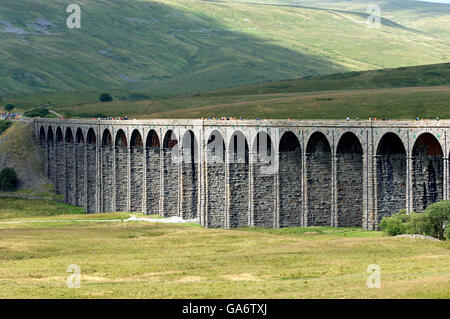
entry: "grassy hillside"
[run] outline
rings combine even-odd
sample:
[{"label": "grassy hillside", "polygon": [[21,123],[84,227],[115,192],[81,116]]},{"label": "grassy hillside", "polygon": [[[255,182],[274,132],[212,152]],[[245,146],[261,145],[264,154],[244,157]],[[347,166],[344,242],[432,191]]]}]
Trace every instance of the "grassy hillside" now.
[{"label": "grassy hillside", "polygon": [[[72,1],[80,4],[82,9],[82,28],[70,30],[65,27],[67,1],[62,0],[24,1],[3,1],[0,10],[0,95],[37,92],[116,89],[133,90],[147,88],[151,97],[161,96],[313,75],[329,74],[343,71],[364,70],[446,62],[450,60],[450,41],[438,36],[439,32],[425,33],[413,26],[405,26],[394,20],[386,20],[382,29],[369,29],[365,23],[367,15],[360,12],[344,12],[341,8],[329,9],[231,3],[218,3],[189,0],[165,0],[149,1],[127,0],[110,1],[102,0]],[[436,18],[430,27],[439,30],[447,27],[445,20],[446,7],[438,12],[430,5],[421,5],[421,14],[413,18],[425,26],[430,25],[430,17]]]},{"label": "grassy hillside", "polygon": [[24,109],[32,107],[34,101],[47,101],[51,109],[63,114],[67,117],[96,117],[100,114],[107,116],[126,116],[140,118],[195,118],[219,116],[233,116],[247,118],[280,118],[341,119],[348,116],[352,118],[358,117],[362,119],[372,117],[397,119],[396,118],[434,117],[450,118],[450,64],[439,64],[405,68],[348,73],[258,84],[167,98],[149,99],[146,91],[135,92],[117,91],[113,93],[114,101],[110,103],[101,103],[97,100],[98,94],[91,92],[72,94],[68,93],[37,95],[18,97],[9,101]]},{"label": "grassy hillside", "polygon": [[[356,229],[321,227],[273,229],[268,230],[240,229],[231,230],[203,228],[193,224],[158,224],[139,222],[73,222],[74,219],[84,219],[125,218],[126,214],[77,215],[61,206],[59,213],[71,215],[22,217],[26,214],[17,214],[20,220],[41,221],[59,219],[59,223],[51,222],[12,224],[3,223],[17,218],[2,218],[5,202],[0,197],[0,259],[2,263],[0,274],[0,297],[6,298],[250,298],[449,298],[450,242],[388,237],[379,232]],[[72,264],[77,264],[81,270],[81,289],[68,289],[66,285],[68,274],[65,269]],[[366,284],[369,274],[366,269],[372,263],[381,267],[381,289],[368,289]],[[34,209],[30,201],[29,210]]]}]

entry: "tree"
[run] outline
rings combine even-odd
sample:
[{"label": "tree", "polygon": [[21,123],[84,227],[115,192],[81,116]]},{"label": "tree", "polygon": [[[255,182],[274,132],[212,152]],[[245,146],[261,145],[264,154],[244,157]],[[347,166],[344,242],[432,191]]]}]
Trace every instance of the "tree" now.
[{"label": "tree", "polygon": [[450,200],[444,200],[433,204],[427,207],[425,211],[429,217],[430,223],[431,233],[430,235],[436,238],[441,239],[445,238],[446,229],[450,220]]},{"label": "tree", "polygon": [[99,100],[102,102],[109,102],[113,100],[110,94],[106,93],[102,93],[101,95],[100,93]]},{"label": "tree", "polygon": [[7,104],[5,107],[5,109],[7,112],[11,112],[15,107],[15,105],[11,104]]},{"label": "tree", "polygon": [[8,168],[3,168],[0,173],[0,190],[4,191],[8,191],[12,190],[16,187],[17,181],[17,175],[14,169],[10,168],[6,167]]}]

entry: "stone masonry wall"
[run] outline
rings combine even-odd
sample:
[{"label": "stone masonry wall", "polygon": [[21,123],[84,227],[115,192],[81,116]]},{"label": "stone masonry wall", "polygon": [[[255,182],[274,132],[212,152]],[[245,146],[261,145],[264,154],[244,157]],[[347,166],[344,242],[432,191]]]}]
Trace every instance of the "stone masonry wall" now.
[{"label": "stone masonry wall", "polygon": [[116,211],[122,212],[127,210],[128,178],[128,147],[116,147],[115,172],[116,170]]},{"label": "stone masonry wall", "polygon": [[208,163],[208,172],[207,176],[208,184],[208,190],[207,194],[208,198],[207,206],[208,212],[208,218],[207,222],[209,227],[225,227],[225,205],[226,201],[225,190],[225,163],[219,163]]},{"label": "stone masonry wall", "polygon": [[182,168],[182,218],[188,219],[192,219],[197,218],[198,214],[197,210],[198,206],[198,165],[191,160],[190,163],[182,163]]},{"label": "stone masonry wall", "polygon": [[178,165],[172,157],[171,149],[166,149],[168,150],[163,150],[163,156],[164,161],[163,163],[164,167],[163,171],[164,177],[164,189],[163,187],[164,195],[164,203],[163,201],[164,216],[168,217],[173,216],[178,216],[178,190],[179,192],[178,183]]},{"label": "stone masonry wall", "polygon": [[383,217],[391,215],[401,210],[406,208],[406,154],[392,154],[388,155],[378,156],[376,164],[377,168],[377,207],[378,215],[377,222],[379,223]]},{"label": "stone masonry wall", "polygon": [[113,156],[113,147],[109,145],[105,146],[102,146],[101,155],[102,153],[102,207],[101,212],[112,212],[113,210],[113,167],[114,163]]},{"label": "stone masonry wall", "polygon": [[76,205],[76,183],[75,160],[75,147],[73,143],[66,143],[65,152],[66,150],[66,157],[65,155],[66,161],[66,192],[67,196],[66,199],[67,203],[72,205]]},{"label": "stone masonry wall", "polygon": [[331,194],[331,153],[312,153],[307,155],[307,161],[306,166],[307,166],[308,214],[307,219],[308,226],[329,226],[331,222],[332,192]]},{"label": "stone masonry wall", "polygon": [[254,215],[254,226],[259,227],[264,227],[269,228],[274,227],[274,217],[275,207],[274,203],[275,195],[275,175],[269,173],[271,164],[262,162],[258,158],[256,163],[254,163],[253,195],[254,201],[254,205],[253,209]]},{"label": "stone masonry wall", "polygon": [[147,170],[146,175],[146,179],[147,187],[146,185],[147,192],[146,196],[147,206],[147,214],[159,214],[160,196],[160,149],[155,147],[153,148],[147,148],[146,162],[146,168]]},{"label": "stone masonry wall", "polygon": [[87,197],[87,213],[96,213],[97,201],[96,187],[97,181],[97,167],[96,162],[97,164],[96,153],[96,145],[86,145],[87,159],[87,190],[88,188]]},{"label": "stone masonry wall", "polygon": [[420,212],[424,211],[427,206],[443,199],[443,169],[442,156],[436,155],[423,155],[413,157],[413,200],[413,211]]},{"label": "stone masonry wall", "polygon": [[294,151],[286,152],[279,152],[279,190],[280,212],[280,227],[288,227],[301,226],[302,204],[302,165],[300,148],[298,148]]},{"label": "stone masonry wall", "polygon": [[84,206],[85,202],[85,148],[83,144],[75,144],[75,153],[76,175],[76,205],[82,207]]},{"label": "stone masonry wall", "polygon": [[239,163],[235,159],[229,166],[230,200],[230,227],[236,228],[237,227],[242,227],[249,226],[249,165],[245,163]]},{"label": "stone masonry wall", "polygon": [[62,142],[57,142],[55,145],[56,154],[55,152],[56,161],[56,166],[55,171],[56,179],[55,190],[57,194],[64,194],[66,176],[65,175],[65,161],[64,156],[65,158],[64,143]]},{"label": "stone masonry wall", "polygon": [[131,199],[130,206],[130,210],[133,212],[142,212],[143,188],[143,168],[144,161],[143,154],[143,147],[131,147],[131,166],[130,171],[131,175],[130,184]]},{"label": "stone masonry wall", "polygon": [[337,219],[338,227],[362,227],[363,211],[363,163],[362,154],[352,153],[347,154],[339,154],[337,158]]}]

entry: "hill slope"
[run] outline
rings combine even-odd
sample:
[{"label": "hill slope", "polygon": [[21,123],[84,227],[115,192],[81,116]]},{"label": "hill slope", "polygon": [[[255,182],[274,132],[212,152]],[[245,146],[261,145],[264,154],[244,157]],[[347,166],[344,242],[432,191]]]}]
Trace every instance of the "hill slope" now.
[{"label": "hill slope", "polygon": [[[310,8],[230,3],[217,3],[188,0],[164,0],[152,1],[122,0],[112,1],[100,0],[72,1],[80,4],[82,9],[82,28],[71,30],[65,27],[67,2],[62,0],[22,1],[3,1],[0,10],[0,95],[28,92],[41,92],[57,90],[81,90],[110,88],[129,89],[152,88],[153,95],[183,93],[312,75],[329,74],[344,71],[373,69],[445,62],[450,61],[450,45],[448,40],[387,20],[382,29],[369,29],[365,23],[367,16],[359,12],[345,12],[339,8],[326,10]],[[421,9],[430,16],[438,16],[431,5]],[[445,20],[436,20],[433,29],[445,25]],[[424,21],[420,15],[416,20]]]}]

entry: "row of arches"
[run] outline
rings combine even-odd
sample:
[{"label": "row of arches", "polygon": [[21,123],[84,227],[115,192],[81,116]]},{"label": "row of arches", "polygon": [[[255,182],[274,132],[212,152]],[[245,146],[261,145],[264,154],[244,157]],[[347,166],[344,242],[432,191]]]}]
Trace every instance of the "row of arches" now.
[{"label": "row of arches", "polygon": [[[229,141],[227,158],[225,141],[221,133],[215,129],[209,136],[207,142],[207,182],[205,186],[207,196],[205,224],[211,227],[237,227],[251,225],[269,227],[276,227],[275,212],[277,204],[279,211],[279,227],[306,225],[362,226],[364,189],[363,148],[357,136],[351,132],[344,133],[339,140],[335,154],[326,136],[320,132],[313,133],[308,140],[303,158],[300,141],[293,132],[288,131],[281,136],[278,153],[278,180],[273,173],[276,165],[274,144],[267,132],[258,132],[253,145],[254,158],[251,162],[248,141],[241,131],[234,132]],[[94,211],[99,200],[100,211],[124,210],[141,211],[146,207],[149,214],[162,212],[166,216],[182,215],[186,218],[198,218],[200,198],[200,178],[198,166],[198,144],[193,130],[186,131],[178,148],[178,137],[171,129],[165,134],[162,145],[155,130],[151,130],[144,139],[138,129],[132,132],[129,144],[124,130],[117,130],[114,140],[108,128],[103,131],[101,142],[98,146],[95,132],[91,127],[86,134],[86,144],[82,129],[77,129],[74,137],[71,129],[67,127],[65,135],[59,126],[54,136],[52,126],[47,131],[41,126],[39,139],[57,147],[62,142],[75,144],[74,149],[66,152],[67,156],[76,158],[74,163],[67,162],[65,175],[68,181],[65,187],[68,202],[79,205],[85,201],[88,211]],[[381,138],[376,151],[375,173],[377,222],[386,216],[406,207],[407,163],[406,150],[400,137],[393,133],[387,133]],[[443,198],[443,151],[438,140],[430,132],[418,136],[413,148],[412,165],[413,210],[422,211],[430,204]],[[62,167],[60,158],[50,148],[47,155],[54,168],[49,165],[49,177],[55,178],[57,191],[63,193],[61,177],[57,168]],[[101,177],[97,180],[97,165],[101,165]],[[229,222],[226,221],[226,206],[229,201]],[[96,147],[101,148],[100,157],[96,158]],[[97,191],[93,192],[91,187],[85,185],[97,185]],[[147,190],[145,203],[143,194],[144,185]],[[254,176],[249,182],[251,170]]]}]

